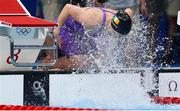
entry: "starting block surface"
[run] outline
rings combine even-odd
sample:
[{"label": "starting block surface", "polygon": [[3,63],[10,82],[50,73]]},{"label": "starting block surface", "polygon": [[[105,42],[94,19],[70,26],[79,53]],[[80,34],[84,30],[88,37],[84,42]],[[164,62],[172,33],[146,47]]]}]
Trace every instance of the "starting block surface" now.
[{"label": "starting block surface", "polygon": [[34,17],[30,16],[0,16],[0,18],[1,24],[10,26],[15,27],[51,27],[56,26],[56,24],[52,22],[49,22],[49,21]]},{"label": "starting block surface", "polygon": [[0,11],[0,15],[28,15],[25,8],[24,8],[20,5],[20,1],[18,0],[0,0],[0,8],[1,6]]},{"label": "starting block surface", "polygon": [[57,26],[57,24],[52,22],[49,22],[49,21],[34,17],[32,17],[25,7],[23,5],[20,0],[0,0],[0,24],[3,25],[15,27],[50,27]]}]

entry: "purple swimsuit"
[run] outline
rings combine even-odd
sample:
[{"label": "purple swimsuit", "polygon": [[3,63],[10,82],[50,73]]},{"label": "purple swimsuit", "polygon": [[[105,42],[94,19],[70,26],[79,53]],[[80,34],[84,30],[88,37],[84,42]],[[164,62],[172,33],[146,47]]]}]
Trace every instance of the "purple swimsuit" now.
[{"label": "purple swimsuit", "polygon": [[[98,35],[102,33],[102,29],[104,28],[106,21],[106,12],[108,12],[110,12],[106,10],[102,8],[100,8],[102,11],[103,17],[102,24],[101,28],[94,28],[92,32],[91,33],[87,35],[83,26],[84,25],[82,25],[76,21],[71,17],[68,18],[65,22],[63,26],[62,28],[61,26],[60,37],[61,41],[62,39],[62,43],[61,50],[62,50],[64,55],[67,56],[69,56],[81,54],[88,54],[96,52],[98,50],[96,44],[93,39],[94,38],[98,36]],[[111,12],[109,13],[115,14]]]},{"label": "purple swimsuit", "polygon": [[61,47],[61,51],[62,50],[64,55],[67,56],[75,55],[80,54],[82,53],[81,49],[82,48],[77,45],[80,43],[76,43],[79,41],[75,39],[79,39],[76,37],[80,37],[84,35],[84,29],[82,25],[76,21],[71,17],[69,17],[65,22],[63,26],[62,28],[61,26],[60,37],[62,41]]}]

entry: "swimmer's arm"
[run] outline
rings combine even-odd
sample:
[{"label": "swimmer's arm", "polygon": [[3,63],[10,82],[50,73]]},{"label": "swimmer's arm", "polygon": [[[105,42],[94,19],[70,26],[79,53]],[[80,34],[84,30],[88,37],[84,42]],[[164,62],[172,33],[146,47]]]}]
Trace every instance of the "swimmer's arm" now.
[{"label": "swimmer's arm", "polygon": [[140,9],[141,13],[145,16],[148,16],[148,11],[146,5],[146,0],[140,0]]},{"label": "swimmer's arm", "polygon": [[65,5],[65,6],[59,15],[58,18],[57,22],[58,26],[59,27],[55,27],[53,33],[54,31],[54,36],[57,37],[59,36],[60,28],[61,27],[62,27],[64,23],[69,16],[70,16],[74,17],[72,18],[78,21],[79,14],[81,13],[82,8],[80,8],[80,7],[69,4]]},{"label": "swimmer's arm", "polygon": [[58,18],[58,24],[60,28],[64,23],[66,19],[70,16],[75,20],[78,22],[87,26],[91,26],[92,24],[91,19],[88,18],[90,17],[87,10],[86,9],[88,8],[82,8],[74,5],[69,4],[65,5],[65,6],[61,12]]},{"label": "swimmer's arm", "polygon": [[134,10],[130,8],[126,8],[125,11],[131,18],[134,14]]},{"label": "swimmer's arm", "polygon": [[70,16],[74,18],[76,20],[78,20],[79,14],[80,14],[82,9],[80,7],[69,4],[65,5],[65,6],[61,12],[58,18],[58,21],[57,22],[60,28],[63,24],[64,24],[65,20]]}]

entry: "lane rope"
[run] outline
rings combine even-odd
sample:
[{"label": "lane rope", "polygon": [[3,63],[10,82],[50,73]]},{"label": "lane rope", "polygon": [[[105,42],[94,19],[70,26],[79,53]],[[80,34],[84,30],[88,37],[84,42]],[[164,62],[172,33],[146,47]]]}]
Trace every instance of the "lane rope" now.
[{"label": "lane rope", "polygon": [[0,105],[0,110],[53,110],[68,111],[109,111],[111,110],[99,109],[95,109],[91,108],[93,109],[89,108],[71,108],[59,107],[55,107],[41,106],[27,106],[13,105]]},{"label": "lane rope", "polygon": [[161,105],[168,104],[180,104],[180,97],[162,97],[156,96],[154,97],[153,97],[151,102],[153,102],[157,104],[163,104]]}]

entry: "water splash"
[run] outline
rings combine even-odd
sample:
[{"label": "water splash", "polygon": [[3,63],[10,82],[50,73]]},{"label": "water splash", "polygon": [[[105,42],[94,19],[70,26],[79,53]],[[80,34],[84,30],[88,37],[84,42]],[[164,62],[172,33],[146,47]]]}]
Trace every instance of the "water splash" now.
[{"label": "water splash", "polygon": [[[82,43],[85,45],[82,47],[86,47],[86,50],[88,50],[88,56],[87,63],[91,62],[92,65],[90,66],[88,72],[93,72],[98,70],[99,71],[104,73],[108,73],[113,71],[117,71],[117,73],[119,69],[126,68],[134,68],[151,67],[152,65],[153,54],[151,53],[147,35],[148,31],[147,31],[149,23],[145,21],[144,22],[140,22],[140,20],[138,16],[134,16],[133,19],[133,23],[131,32],[127,35],[125,36],[121,35],[116,32],[111,32],[106,29],[98,33],[101,33],[96,35],[99,35],[95,37],[91,37],[91,33],[90,35],[91,30],[84,31],[87,36],[85,39],[93,40],[95,42],[96,46],[96,51],[95,55],[94,52],[88,47],[90,46],[85,46],[89,43]],[[95,29],[96,30],[100,28],[98,27],[94,28],[93,27],[93,31]],[[93,65],[96,64],[96,67]],[[92,64],[92,60],[94,63]]]}]

